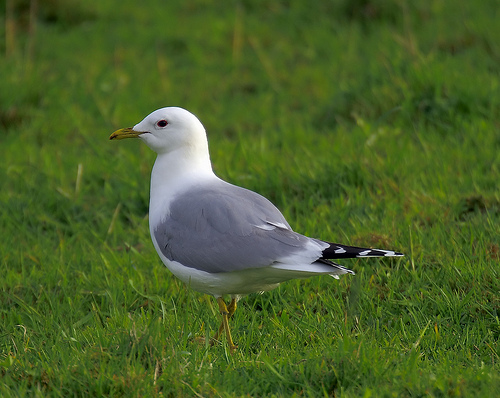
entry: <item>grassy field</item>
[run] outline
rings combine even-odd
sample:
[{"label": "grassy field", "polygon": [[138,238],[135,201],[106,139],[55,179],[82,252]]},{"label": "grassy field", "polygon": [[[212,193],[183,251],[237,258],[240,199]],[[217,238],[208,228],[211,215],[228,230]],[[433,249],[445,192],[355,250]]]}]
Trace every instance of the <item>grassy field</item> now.
[{"label": "grassy field", "polygon": [[[293,396],[378,397],[493,397],[500,392],[500,9],[496,1],[477,2],[380,0],[294,1],[113,1],[41,0],[34,2],[9,0],[1,2],[0,112],[0,396],[109,396],[174,397]],[[266,195],[281,209],[296,231],[327,240],[399,250],[406,254],[405,258],[341,262],[357,272],[338,281],[328,277],[288,282],[271,292],[244,297],[231,323],[238,352],[231,356],[225,343],[212,348],[203,342],[220,324],[214,298],[191,291],[168,272],[155,253],[148,232],[149,177],[155,154],[138,141],[108,142],[108,135],[117,128],[134,125],[154,109],[170,105],[181,106],[197,114],[208,130],[213,165],[218,176]]]}]

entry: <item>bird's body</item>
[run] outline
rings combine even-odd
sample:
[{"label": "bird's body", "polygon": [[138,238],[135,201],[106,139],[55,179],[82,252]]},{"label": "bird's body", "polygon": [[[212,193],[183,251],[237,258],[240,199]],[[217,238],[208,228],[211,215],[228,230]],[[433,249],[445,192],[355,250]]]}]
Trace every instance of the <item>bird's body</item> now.
[{"label": "bird's body", "polygon": [[225,295],[243,295],[258,291],[266,291],[277,286],[281,282],[294,278],[307,277],[317,273],[338,274],[350,272],[346,269],[336,265],[317,262],[327,244],[293,232],[281,213],[265,198],[251,191],[227,183],[214,176],[198,182],[188,190],[177,194],[175,201],[161,207],[161,216],[152,218],[151,227],[151,237],[162,260],[175,275],[196,290],[218,297]]},{"label": "bird's body", "polygon": [[[152,172],[149,221],[151,237],[156,250],[161,259],[174,275],[195,290],[212,295],[217,299],[224,319],[217,336],[225,329],[232,348],[234,348],[226,321],[236,308],[236,300],[243,295],[272,289],[287,280],[325,274],[336,277],[352,271],[329,260],[339,258],[385,256],[400,256],[402,254],[387,250],[375,250],[335,244],[307,237],[293,231],[279,210],[264,197],[252,191],[227,183],[216,176],[212,171],[205,129],[195,116],[182,108],[171,107],[157,110],[149,115],[132,129],[121,129],[111,135],[110,139],[118,138],[139,137],[152,149],[158,153]],[[228,311],[222,299],[222,295],[231,295],[233,299]]]}]

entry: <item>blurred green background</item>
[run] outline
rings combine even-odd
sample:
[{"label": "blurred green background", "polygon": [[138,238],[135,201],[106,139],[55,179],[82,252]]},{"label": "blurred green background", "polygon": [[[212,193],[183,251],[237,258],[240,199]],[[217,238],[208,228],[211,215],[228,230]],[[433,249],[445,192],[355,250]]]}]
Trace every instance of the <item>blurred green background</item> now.
[{"label": "blurred green background", "polygon": [[[0,5],[0,313],[0,396],[409,396],[494,396],[499,389],[500,221],[500,8],[495,0],[481,2],[378,0],[290,1],[155,1],[1,0]],[[147,222],[149,178],[155,154],[138,142],[108,142],[108,137],[115,129],[134,125],[153,110],[165,106],[181,106],[195,113],[207,128],[214,170],[221,178],[256,191],[273,200],[298,232],[327,240],[399,250],[407,254],[403,260],[344,261],[357,275],[336,281],[326,277],[289,282],[274,291],[244,298],[231,324],[239,351],[231,357],[224,344],[211,348],[202,341],[218,327],[218,311],[211,298],[195,293],[175,279],[161,264],[150,241]]]}]

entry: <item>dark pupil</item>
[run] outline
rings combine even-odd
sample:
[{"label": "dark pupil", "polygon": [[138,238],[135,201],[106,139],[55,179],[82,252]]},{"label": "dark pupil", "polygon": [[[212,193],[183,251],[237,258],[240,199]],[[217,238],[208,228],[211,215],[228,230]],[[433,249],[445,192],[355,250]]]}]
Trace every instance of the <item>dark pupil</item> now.
[{"label": "dark pupil", "polygon": [[161,120],[156,124],[160,127],[164,127],[168,124],[167,123],[165,120]]}]

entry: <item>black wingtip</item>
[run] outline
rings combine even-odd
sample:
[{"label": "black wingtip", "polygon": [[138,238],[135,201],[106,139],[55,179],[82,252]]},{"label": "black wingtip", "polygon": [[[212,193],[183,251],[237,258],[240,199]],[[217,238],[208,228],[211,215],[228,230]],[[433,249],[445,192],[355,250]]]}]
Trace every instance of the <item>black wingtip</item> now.
[{"label": "black wingtip", "polygon": [[329,244],[331,246],[324,250],[322,258],[327,259],[355,258],[383,257],[401,257],[405,254],[391,250],[376,249],[372,249],[352,246],[349,246],[333,243],[324,242]]}]

